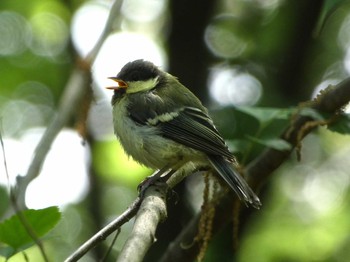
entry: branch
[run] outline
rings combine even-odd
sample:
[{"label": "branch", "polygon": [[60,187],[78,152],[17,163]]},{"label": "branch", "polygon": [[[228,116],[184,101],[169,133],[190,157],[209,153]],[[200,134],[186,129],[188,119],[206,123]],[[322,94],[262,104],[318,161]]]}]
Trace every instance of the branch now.
[{"label": "branch", "polygon": [[89,90],[88,87],[90,83],[91,76],[90,67],[94,61],[104,42],[112,30],[113,23],[118,16],[123,0],[115,0],[113,3],[105,26],[103,32],[98,41],[89,54],[85,59],[77,63],[64,89],[64,90],[57,113],[45,131],[36,148],[34,153],[34,157],[29,167],[25,176],[20,176],[17,178],[18,200],[18,205],[21,209],[25,208],[25,193],[29,184],[39,173],[54,140],[62,128],[66,125],[68,121],[77,111],[85,92]]},{"label": "branch", "polygon": [[132,231],[128,239],[125,244],[120,253],[117,261],[122,262],[135,262],[142,261],[146,253],[150,247],[155,241],[155,233],[159,223],[165,220],[167,216],[166,200],[167,198],[168,187],[165,183],[161,185],[151,186],[147,189],[145,197],[141,205],[135,220],[134,226]]},{"label": "branch", "polygon": [[[299,115],[280,137],[291,144],[293,148],[291,150],[279,151],[272,149],[267,149],[258,157],[247,166],[245,172],[250,185],[256,190],[262,186],[268,179],[272,172],[278,168],[289,156],[295,147],[300,141],[297,139],[302,127],[312,120],[310,117]],[[193,261],[196,257],[200,247],[196,244],[186,249],[182,247],[184,243],[188,243],[196,237],[200,215],[198,213],[189,223],[188,225],[168,247],[159,261],[163,262],[174,261]],[[350,78],[348,78],[337,85],[325,91],[314,101],[310,107],[321,112],[336,114],[350,101]],[[226,194],[217,205],[213,226],[213,236],[232,220],[232,214],[226,211],[232,209],[233,203],[236,199],[230,194]],[[244,208],[240,210],[240,216],[248,216],[251,212],[256,210]],[[313,130],[309,128],[300,139],[305,136]],[[248,220],[241,219],[241,224]]]},{"label": "branch", "polygon": [[[195,166],[191,163],[186,165],[181,169],[174,173],[167,181],[166,187],[162,184],[153,185],[145,191],[145,201],[139,197],[129,206],[127,210],[102,229],[82,245],[72,254],[64,262],[72,262],[76,261],[85,255],[85,254],[107,238],[111,234],[131,219],[137,214],[133,232],[129,238],[129,244],[125,244],[122,254],[127,258],[131,252],[132,255],[135,251],[131,251],[134,247],[134,246],[141,243],[144,248],[144,252],[148,250],[149,246],[153,243],[150,243],[149,239],[145,238],[144,241],[140,241],[138,237],[138,232],[145,230],[145,232],[154,232],[154,226],[158,225],[160,221],[164,220],[166,216],[166,210],[165,201],[168,191],[165,191],[166,188],[172,188],[182,181],[187,176],[185,175],[194,172]],[[148,214],[147,211],[151,214],[161,214],[165,208],[165,215],[153,216]],[[163,201],[153,201],[152,197],[159,198]],[[148,220],[147,224],[141,223],[144,219]],[[138,213],[141,202],[142,201],[141,211]],[[146,200],[148,195],[150,198]],[[160,203],[160,207],[157,203]],[[132,242],[136,241],[136,243]]]},{"label": "branch", "polygon": [[10,182],[9,174],[6,157],[6,152],[4,143],[1,132],[0,133],[0,143],[3,155],[4,167],[8,185],[10,199],[12,206],[16,213],[20,222],[30,237],[35,243],[37,245],[42,256],[44,261],[47,262],[49,261],[46,253],[42,243],[40,239],[31,225],[28,221],[25,216],[19,208],[17,202],[13,189]]},{"label": "branch", "polygon": [[25,195],[26,189],[30,182],[37,177],[39,173],[47,154],[49,151],[53,142],[57,135],[77,109],[77,107],[80,103],[83,96],[84,90],[89,83],[89,73],[78,68],[76,68],[72,73],[65,88],[65,91],[62,97],[60,105],[57,113],[47,128],[35,150],[34,157],[25,176],[18,176],[17,179],[18,205],[22,210],[25,206]]},{"label": "branch", "polygon": [[93,249],[96,245],[103,241],[111,234],[118,229],[124,224],[134,217],[139,208],[142,200],[138,197],[123,213],[110,223],[102,229],[87,241],[65,260],[65,262],[73,262],[77,261],[86,254],[89,250]]},{"label": "branch", "polygon": [[[292,148],[289,150],[283,151],[279,151],[272,149],[267,149],[258,157],[247,166],[246,171],[247,177],[251,183],[254,189],[261,187],[265,182],[271,173],[275,170],[289,157],[295,146],[302,141],[297,141],[303,138],[314,129],[311,129],[306,132],[300,133],[300,129],[313,119],[310,117],[299,115],[286,130],[282,133],[281,138],[291,144]],[[347,78],[335,86],[332,86],[325,91],[322,92],[312,103],[311,108],[320,112],[321,113],[335,114],[342,110],[342,109],[350,100],[350,78]],[[298,138],[301,133],[302,137]]]}]

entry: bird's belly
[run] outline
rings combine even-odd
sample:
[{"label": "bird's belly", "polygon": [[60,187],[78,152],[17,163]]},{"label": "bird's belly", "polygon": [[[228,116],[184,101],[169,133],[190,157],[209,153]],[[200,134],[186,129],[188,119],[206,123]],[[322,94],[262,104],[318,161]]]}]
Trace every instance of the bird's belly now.
[{"label": "bird's belly", "polygon": [[[185,162],[198,160],[204,158],[203,153],[163,137],[157,132],[157,127],[153,127],[144,125],[138,125],[131,118],[118,116],[123,112],[116,112],[114,122],[115,132],[126,153],[138,162],[154,169],[159,169],[167,165],[175,165],[180,161]],[[120,121],[117,124],[116,121]]]}]

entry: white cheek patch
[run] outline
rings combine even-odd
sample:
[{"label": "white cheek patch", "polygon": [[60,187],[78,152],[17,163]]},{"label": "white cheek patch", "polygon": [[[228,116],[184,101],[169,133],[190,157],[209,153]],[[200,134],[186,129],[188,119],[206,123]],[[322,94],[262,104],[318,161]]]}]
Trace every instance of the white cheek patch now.
[{"label": "white cheek patch", "polygon": [[166,113],[159,115],[154,118],[150,119],[147,120],[147,123],[154,126],[155,125],[156,125],[160,122],[168,122],[179,116],[179,111],[175,112]]},{"label": "white cheek patch", "polygon": [[150,90],[154,88],[155,88],[158,83],[158,81],[159,77],[155,77],[157,78],[150,79],[146,81],[138,81],[128,82],[128,86],[126,90],[126,93],[135,93]]}]

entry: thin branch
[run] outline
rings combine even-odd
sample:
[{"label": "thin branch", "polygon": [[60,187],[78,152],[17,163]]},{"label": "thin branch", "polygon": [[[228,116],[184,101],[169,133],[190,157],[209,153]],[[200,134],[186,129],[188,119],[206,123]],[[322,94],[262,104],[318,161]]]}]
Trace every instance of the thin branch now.
[{"label": "thin branch", "polygon": [[[301,132],[302,127],[312,120],[310,117],[301,115],[294,120],[288,128],[284,131],[280,137],[292,145],[291,150],[281,151],[275,150],[270,148],[266,150],[246,167],[246,174],[254,189],[261,187],[265,182],[271,173],[279,167],[289,156],[292,152],[294,148],[299,143],[298,139],[302,139],[314,129],[307,130],[307,132]],[[320,112],[323,113],[335,114],[342,110],[345,105],[349,103],[350,99],[350,78],[347,78],[338,84],[329,88],[321,93],[310,105],[311,108]],[[303,137],[298,138],[299,134]]]},{"label": "thin branch", "polygon": [[159,223],[165,220],[167,216],[166,199],[167,198],[168,186],[165,184],[161,184],[163,185],[150,186],[145,193],[145,197],[141,205],[136,217],[133,229],[129,237],[121,251],[118,258],[117,262],[134,262],[143,261],[144,257],[146,253],[150,247],[155,241],[155,233]]},{"label": "thin branch", "polygon": [[21,223],[28,234],[38,247],[41,254],[45,262],[49,261],[45,251],[42,243],[40,239],[31,225],[21,211],[18,206],[15,194],[11,185],[10,180],[7,163],[5,150],[5,146],[3,141],[1,131],[0,133],[0,142],[2,150],[4,163],[5,171],[7,179],[9,191],[10,198],[12,206],[16,213]]},{"label": "thin branch", "polygon": [[30,182],[37,177],[39,173],[47,154],[49,151],[53,142],[57,135],[71,117],[74,112],[76,112],[77,108],[80,103],[86,88],[89,83],[89,72],[76,68],[73,72],[67,84],[57,113],[47,128],[35,150],[33,159],[25,176],[18,176],[17,179],[18,205],[22,210],[25,206],[25,195],[26,189]]},{"label": "thin branch", "polygon": [[89,61],[91,65],[92,64],[99,52],[104,42],[112,31],[113,30],[113,26],[117,24],[117,27],[119,27],[119,23],[116,22],[116,20],[119,16],[121,7],[123,2],[122,0],[114,0],[112,4],[110,10],[107,20],[102,33],[97,42],[90,52],[87,56],[86,61]]},{"label": "thin branch", "polygon": [[[103,241],[111,234],[115,231],[120,229],[120,227],[134,217],[138,211],[142,200],[139,196],[128,208],[128,209],[106,226],[97,233],[82,245],[72,254],[64,262],[72,262],[76,261],[86,254],[90,250]],[[189,172],[193,172],[195,167],[191,164],[175,173],[170,177],[166,183],[168,188],[172,188],[183,180]],[[150,188],[154,188],[153,191],[162,192],[163,188],[162,185],[157,184]],[[141,229],[137,229],[137,225],[145,226],[141,224],[137,224],[134,228],[136,233]],[[145,196],[151,193],[148,193],[149,189],[147,189]],[[154,205],[150,205],[149,209],[150,208],[157,207]],[[156,212],[156,208],[155,210],[150,210],[150,212]],[[159,223],[155,221],[152,223],[156,224]],[[145,228],[149,231],[152,230]]]},{"label": "thin branch", "polygon": [[107,259],[110,254],[117,239],[121,231],[121,229],[119,228],[115,231],[117,231],[114,237],[113,238],[112,242],[111,242],[107,251],[103,258],[99,261],[102,261],[100,262],[107,261]]},{"label": "thin branch", "polygon": [[137,212],[139,208],[142,200],[138,197],[123,213],[110,223],[102,229],[87,241],[65,260],[65,262],[73,262],[77,261],[98,244],[103,241],[111,234],[120,228],[124,224],[134,217]]},{"label": "thin branch", "polygon": [[121,5],[123,1],[121,0],[115,0],[112,5],[107,21],[102,34],[94,47],[87,57],[79,63],[77,63],[64,89],[64,90],[57,113],[45,131],[45,132],[37,146],[34,153],[34,157],[29,167],[25,176],[19,176],[17,180],[18,188],[18,205],[21,209],[25,208],[25,195],[26,189],[31,181],[36,178],[39,173],[53,142],[57,135],[75,113],[83,97],[83,95],[90,83],[91,76],[90,69],[90,65],[92,64],[101,48],[103,43],[111,31],[112,31],[113,23],[120,12]]},{"label": "thin branch", "polygon": [[[296,140],[302,127],[313,119],[301,115],[296,118],[280,137],[291,144],[293,149],[285,151],[279,151],[272,149],[267,149],[258,157],[247,166],[245,172],[252,188],[256,190],[264,184],[270,176],[289,156],[300,141]],[[190,243],[192,238],[193,240],[197,233],[198,225],[200,214],[197,214],[189,223],[188,225],[168,247],[159,262],[180,261],[184,262],[189,261],[193,261],[197,256],[199,248],[196,243],[188,248],[183,248],[183,244]],[[336,114],[347,104],[350,102],[350,77],[335,86],[325,91],[312,103],[310,107],[321,112]],[[226,194],[216,206],[216,212],[213,224],[213,236],[232,220],[231,214],[226,210],[231,210],[233,203],[236,199],[232,194]],[[241,217],[247,217],[254,209],[241,208],[240,212]],[[303,133],[302,139],[314,129],[309,129]],[[241,224],[248,220],[241,219]]]}]

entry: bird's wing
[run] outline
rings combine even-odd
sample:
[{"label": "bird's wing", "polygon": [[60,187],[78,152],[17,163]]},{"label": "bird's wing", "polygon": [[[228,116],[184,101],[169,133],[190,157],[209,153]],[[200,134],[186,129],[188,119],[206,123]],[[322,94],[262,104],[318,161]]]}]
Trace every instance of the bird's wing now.
[{"label": "bird's wing", "polygon": [[229,161],[234,161],[234,157],[228,149],[225,142],[215,127],[211,119],[206,112],[206,110],[192,93],[187,93],[180,90],[185,87],[180,86],[173,91],[178,93],[176,102],[168,96],[159,96],[158,94],[161,90],[130,96],[130,100],[128,112],[130,117],[137,123],[141,125],[157,126],[160,135],[192,148],[196,149],[210,155],[218,155],[222,156]]},{"label": "bird's wing", "polygon": [[148,121],[149,124],[157,125],[164,137],[171,139],[179,143],[201,151],[209,155],[218,155],[223,156],[230,161],[235,159],[228,149],[224,141],[215,127],[210,117],[199,109],[192,107],[185,107],[185,108],[163,119],[167,121],[160,121],[156,122]]}]

